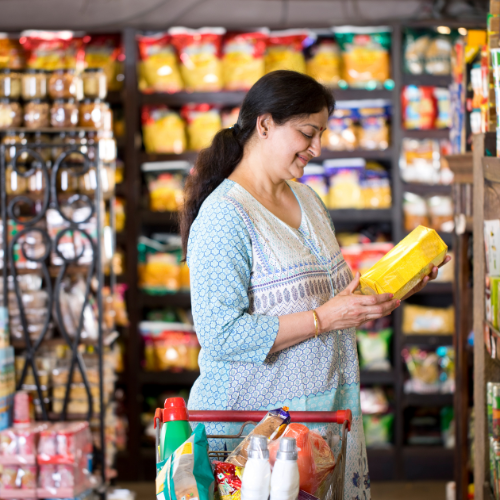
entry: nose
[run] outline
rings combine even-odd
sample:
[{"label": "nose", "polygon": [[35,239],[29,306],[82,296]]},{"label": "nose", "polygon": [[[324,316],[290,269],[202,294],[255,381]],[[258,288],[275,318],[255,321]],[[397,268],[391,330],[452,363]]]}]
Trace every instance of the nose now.
[{"label": "nose", "polygon": [[312,140],[311,143],[310,147],[308,148],[308,152],[314,157],[319,157],[321,154],[321,138],[319,135],[315,135]]}]

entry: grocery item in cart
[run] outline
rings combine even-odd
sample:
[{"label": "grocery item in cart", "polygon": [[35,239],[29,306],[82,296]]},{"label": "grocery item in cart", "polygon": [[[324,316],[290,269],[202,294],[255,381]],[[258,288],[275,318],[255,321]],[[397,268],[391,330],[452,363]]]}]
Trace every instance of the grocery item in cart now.
[{"label": "grocery item in cart", "polygon": [[448,248],[439,236],[436,231],[420,225],[389,252],[376,264],[361,277],[360,282],[361,293],[369,295],[387,293],[392,293],[395,299],[401,299],[422,280],[425,276],[429,274],[432,268],[439,265],[444,261]]},{"label": "grocery item in cart", "polygon": [[269,451],[267,445],[267,438],[264,436],[253,434],[250,439],[250,443],[248,449],[248,459],[244,468],[242,477],[241,500],[257,500],[269,498],[271,477],[271,469],[269,461]]},{"label": "grocery item in cart", "polygon": [[215,480],[217,485],[221,500],[239,500],[241,497],[241,489],[243,469],[244,468],[228,463],[217,461],[213,462]]},{"label": "grocery item in cart", "polygon": [[158,500],[164,500],[168,498],[208,500],[213,499],[214,485],[214,477],[208,455],[208,442],[204,425],[199,424],[188,440],[183,443],[168,460],[157,463],[156,494]]},{"label": "grocery item in cart", "polygon": [[304,56],[302,51],[304,41],[312,34],[304,30],[284,30],[271,32],[268,39],[268,46],[265,58],[265,70],[266,74],[273,71],[282,70],[289,70],[306,73],[306,66]]},{"label": "grocery item in cart", "polygon": [[300,479],[297,461],[298,457],[298,450],[295,438],[291,437],[283,437],[279,439],[280,444],[273,470],[271,478],[271,485],[270,500],[296,500],[299,493],[299,485]]},{"label": "grocery item in cart", "polygon": [[269,411],[266,415],[243,441],[229,456],[226,462],[231,463],[237,466],[244,467],[248,458],[248,448],[250,444],[251,435],[263,435],[270,441],[277,439],[282,435],[287,425],[290,421],[290,415],[287,407],[281,408]]},{"label": "grocery item in cart", "polygon": [[[298,464],[300,479],[300,489],[312,494],[315,494],[327,477],[333,470],[335,466],[335,459],[332,451],[326,442],[318,432],[311,430],[303,424],[293,423],[288,425],[282,436],[284,438],[295,438],[298,450]],[[273,466],[275,462],[280,444],[280,439],[269,443],[270,461]]]},{"label": "grocery item in cart", "polygon": [[196,30],[180,27],[174,27],[169,30],[169,33],[172,37],[172,43],[176,48],[179,56],[181,73],[186,89],[190,91],[217,91],[222,89],[221,52],[222,38],[226,31],[224,28],[202,28]]}]

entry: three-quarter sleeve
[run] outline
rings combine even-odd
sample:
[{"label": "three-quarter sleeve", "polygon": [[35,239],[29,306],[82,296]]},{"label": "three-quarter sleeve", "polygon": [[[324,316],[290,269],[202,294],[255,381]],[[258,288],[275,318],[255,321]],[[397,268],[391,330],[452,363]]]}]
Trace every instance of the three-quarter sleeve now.
[{"label": "three-quarter sleeve", "polygon": [[218,204],[212,203],[207,206],[203,206],[191,229],[188,247],[188,264],[190,269],[192,310],[197,336],[206,355],[217,361],[263,363],[274,343],[279,329],[279,318],[275,316],[248,314],[249,302],[248,291],[252,266],[252,249],[250,235],[242,218],[232,203],[225,200],[218,200]]}]

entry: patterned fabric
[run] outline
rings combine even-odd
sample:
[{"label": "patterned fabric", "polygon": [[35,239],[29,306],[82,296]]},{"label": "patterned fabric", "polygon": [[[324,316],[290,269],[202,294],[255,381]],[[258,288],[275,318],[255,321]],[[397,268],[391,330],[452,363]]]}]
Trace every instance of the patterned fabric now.
[{"label": "patterned fabric", "polygon": [[[309,187],[295,182],[289,183],[301,207],[302,219],[299,229],[294,229],[276,217],[236,182],[225,180],[205,201],[192,227],[188,245],[188,263],[191,274],[192,308],[196,331],[202,348],[199,360],[201,374],[192,389],[188,405],[192,410],[268,410],[286,405],[297,411],[352,409],[353,423],[348,442],[344,500],[366,500],[370,498],[369,480],[359,398],[359,369],[354,328],[329,332],[273,354],[269,354],[279,329],[279,316],[316,308],[344,289],[352,279],[352,274],[341,254],[329,215],[321,201]],[[238,424],[207,424],[207,434],[234,434]],[[224,441],[211,442],[212,447],[224,448]]]}]

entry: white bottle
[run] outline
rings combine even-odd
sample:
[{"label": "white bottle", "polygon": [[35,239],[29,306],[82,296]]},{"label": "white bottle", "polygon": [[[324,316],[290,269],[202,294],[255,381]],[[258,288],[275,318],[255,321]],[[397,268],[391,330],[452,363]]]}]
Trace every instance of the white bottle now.
[{"label": "white bottle", "polygon": [[274,466],[271,479],[271,483],[270,500],[297,500],[299,493],[299,489],[300,479],[297,461],[298,456],[298,452],[295,438],[289,438],[285,437],[280,439],[280,446]]},{"label": "white bottle", "polygon": [[256,435],[251,437],[250,444],[248,450],[248,460],[243,471],[241,493],[241,500],[266,500],[269,498],[271,477],[271,472],[269,460],[269,452],[267,448],[267,438],[264,436]]}]

